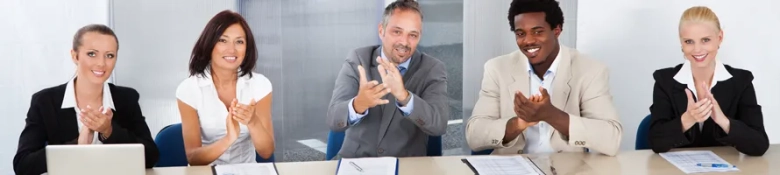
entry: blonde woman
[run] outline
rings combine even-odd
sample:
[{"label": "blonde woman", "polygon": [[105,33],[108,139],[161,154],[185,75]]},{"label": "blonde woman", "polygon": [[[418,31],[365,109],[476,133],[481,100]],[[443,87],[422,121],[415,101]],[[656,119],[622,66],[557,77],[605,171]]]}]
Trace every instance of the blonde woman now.
[{"label": "blonde woman", "polygon": [[15,174],[41,174],[47,172],[46,145],[77,145],[142,143],[145,150],[144,155],[146,168],[152,168],[158,160],[159,152],[153,140],[139,104],[139,94],[134,88],[115,85],[107,82],[119,58],[118,52],[119,46],[118,38],[112,29],[102,24],[92,24],[80,28],[76,33],[73,39],[71,54],[71,60],[76,68],[76,75],[66,83],[41,90],[32,95],[29,109],[25,121],[25,126],[20,135],[17,152],[13,160]]},{"label": "blonde woman", "polygon": [[718,18],[712,10],[706,7],[697,6],[688,9],[683,13],[679,25],[679,35],[683,54],[685,59],[684,63],[671,68],[658,69],[653,75],[655,80],[653,95],[653,103],[650,109],[652,118],[650,126],[649,143],[654,152],[666,152],[673,148],[720,146],[732,146],[742,153],[753,156],[760,156],[765,153],[769,145],[768,138],[764,128],[761,106],[757,104],[756,94],[752,81],[754,77],[750,71],[732,67],[724,64],[717,59],[717,54],[724,36]]}]

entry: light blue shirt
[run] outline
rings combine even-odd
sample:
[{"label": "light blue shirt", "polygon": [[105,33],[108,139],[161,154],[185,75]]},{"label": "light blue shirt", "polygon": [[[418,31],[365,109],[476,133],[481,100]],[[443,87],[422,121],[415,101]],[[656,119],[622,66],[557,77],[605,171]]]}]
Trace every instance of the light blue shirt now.
[{"label": "light blue shirt", "polygon": [[[362,118],[369,114],[367,109],[363,114],[359,114],[355,112],[355,110],[353,106],[354,98],[350,100],[348,107],[349,112],[348,117],[348,121],[349,125],[354,125],[360,122]],[[410,98],[409,102],[405,106],[401,106],[397,100],[396,105],[401,112],[402,112],[404,116],[408,116],[413,110],[413,103],[414,101],[413,94],[409,91]],[[411,57],[404,62],[398,65],[398,68],[402,76],[408,71],[408,67],[411,61]],[[380,46],[381,56],[383,59],[388,60],[384,52]]]},{"label": "light blue shirt", "polygon": [[[544,121],[540,121],[538,124],[528,127],[524,132],[526,144],[523,150],[525,154],[550,153],[555,153],[555,151],[552,147],[550,142],[549,135],[554,128]],[[541,94],[539,87],[545,88],[552,97],[553,85],[552,85],[557,73],[558,65],[561,55],[560,51],[549,68],[545,73],[542,80],[536,75],[532,66],[529,62],[527,65],[527,69],[530,80],[530,95],[534,95]]]}]

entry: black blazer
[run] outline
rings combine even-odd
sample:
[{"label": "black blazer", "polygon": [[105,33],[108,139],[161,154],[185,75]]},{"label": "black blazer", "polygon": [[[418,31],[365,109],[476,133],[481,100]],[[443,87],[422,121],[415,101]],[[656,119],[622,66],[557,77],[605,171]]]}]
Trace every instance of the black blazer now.
[{"label": "black blazer", "polygon": [[687,86],[678,82],[673,78],[681,68],[682,64],[675,67],[656,70],[653,75],[655,80],[653,95],[653,103],[650,109],[652,118],[650,123],[649,140],[650,146],[655,153],[666,152],[674,148],[721,146],[732,146],[742,153],[753,156],[760,156],[764,154],[769,146],[768,136],[765,132],[761,107],[757,102],[756,95],[752,81],[754,77],[750,71],[739,69],[726,65],[726,69],[733,77],[717,83],[711,91],[722,111],[730,119],[730,133],[726,134],[712,119],[705,120],[701,132],[698,124],[684,132],[682,131],[681,116],[687,109],[687,97],[685,91]]},{"label": "black blazer", "polygon": [[[27,114],[26,125],[20,135],[18,149],[13,161],[15,174],[33,174],[37,175],[47,171],[45,145],[77,144],[79,133],[76,114],[73,108],[61,109],[67,83],[41,90],[32,96],[30,107]],[[142,143],[145,148],[145,163],[147,168],[153,167],[159,158],[159,153],[145,120],[138,103],[139,95],[133,88],[109,85],[115,107],[114,115],[112,120],[113,130],[111,136],[101,142],[105,144],[120,143]]]}]

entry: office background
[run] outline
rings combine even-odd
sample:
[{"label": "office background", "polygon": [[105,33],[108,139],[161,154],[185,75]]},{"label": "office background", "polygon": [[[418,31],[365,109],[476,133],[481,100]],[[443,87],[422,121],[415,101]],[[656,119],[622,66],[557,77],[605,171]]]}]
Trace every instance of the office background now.
[{"label": "office background", "polygon": [[[65,83],[73,76],[75,68],[69,57],[72,36],[79,27],[92,23],[108,24],[116,31],[120,42],[119,56],[112,81],[120,85],[133,87],[141,93],[140,103],[153,135],[165,126],[180,121],[174,95],[176,86],[187,76],[187,65],[192,46],[208,20],[219,11],[229,9],[240,12],[248,21],[255,35],[260,55],[256,71],[268,76],[274,85],[273,119],[276,131],[276,161],[323,160],[328,132],[324,116],[337,72],[348,51],[361,46],[378,44],[377,27],[384,7],[390,0],[336,0],[136,0],[128,1],[106,0],[42,1],[3,0],[0,5],[0,33],[7,34],[0,42],[0,82],[1,140],[6,141],[0,145],[0,174],[12,174],[12,161],[32,93],[43,88]],[[683,62],[677,39],[677,23],[683,10],[693,5],[709,5],[720,16],[727,35],[719,58],[726,63],[753,71],[760,102],[764,107],[765,124],[779,123],[776,117],[780,113],[779,72],[774,66],[779,64],[780,53],[770,51],[778,46],[780,25],[766,21],[780,21],[780,13],[772,9],[780,4],[769,0],[758,0],[734,2],[701,0],[680,2],[671,0],[653,1],[561,0],[565,18],[564,31],[560,38],[562,42],[606,63],[610,67],[612,93],[624,126],[623,150],[633,149],[637,125],[648,112],[651,101],[653,70]],[[517,50],[513,34],[509,31],[506,16],[510,0],[418,0],[424,13],[423,34],[419,49],[444,61],[448,68],[452,116],[443,145],[445,155],[469,154],[463,133],[463,122],[468,120],[479,91],[484,62],[491,58]],[[771,143],[780,143],[780,129],[767,127]]]}]

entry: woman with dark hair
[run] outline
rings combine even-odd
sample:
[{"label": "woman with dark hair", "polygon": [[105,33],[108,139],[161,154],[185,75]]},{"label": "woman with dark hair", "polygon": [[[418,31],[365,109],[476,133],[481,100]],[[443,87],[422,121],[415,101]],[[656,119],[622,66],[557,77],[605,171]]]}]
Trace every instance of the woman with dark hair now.
[{"label": "woman with dark hair", "polygon": [[189,65],[190,77],[181,82],[177,89],[176,93],[182,124],[186,155],[190,165],[250,163],[255,162],[255,152],[267,160],[274,152],[274,136],[271,118],[272,90],[272,83],[264,76],[253,71],[257,57],[257,52],[253,35],[245,19],[235,12],[225,10],[214,16],[208,23],[194,46]]},{"label": "woman with dark hair", "polygon": [[67,83],[41,90],[32,96],[30,107],[27,114],[26,125],[20,135],[18,149],[13,161],[15,174],[39,174],[47,172],[46,155],[45,145],[79,144],[77,145],[96,144],[140,143],[145,147],[145,163],[147,168],[153,167],[158,159],[159,154],[138,103],[139,95],[137,91],[128,87],[117,86],[107,82],[116,64],[118,53],[118,40],[114,32],[105,25],[94,24],[85,26],[78,30],[74,37],[71,58],[76,66],[76,76]]}]

